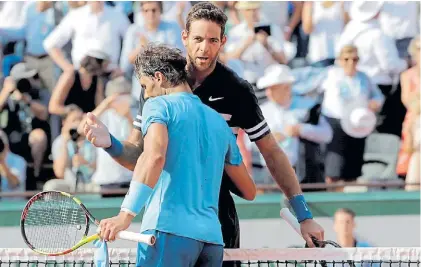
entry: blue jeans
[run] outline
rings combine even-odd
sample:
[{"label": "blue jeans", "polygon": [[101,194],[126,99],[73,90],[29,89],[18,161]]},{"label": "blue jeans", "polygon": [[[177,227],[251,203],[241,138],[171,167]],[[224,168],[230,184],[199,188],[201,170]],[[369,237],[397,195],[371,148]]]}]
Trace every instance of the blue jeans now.
[{"label": "blue jeans", "polygon": [[155,230],[149,230],[142,233],[147,234],[154,234],[156,238],[156,242],[154,246],[148,246],[147,244],[139,243],[136,266],[139,267],[165,267],[169,266],[174,267],[218,267],[222,266],[223,260],[223,246],[214,244],[207,243],[188,238],[167,233]]}]

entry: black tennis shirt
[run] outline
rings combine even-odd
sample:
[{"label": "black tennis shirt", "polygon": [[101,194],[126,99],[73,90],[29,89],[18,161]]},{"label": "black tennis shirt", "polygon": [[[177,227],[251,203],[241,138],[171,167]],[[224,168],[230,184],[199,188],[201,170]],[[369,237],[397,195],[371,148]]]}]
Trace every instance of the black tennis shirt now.
[{"label": "black tennis shirt", "polygon": [[[225,119],[235,135],[237,135],[239,128],[243,129],[248,135],[251,141],[257,141],[271,132],[262,114],[252,87],[248,82],[238,77],[232,70],[217,62],[215,69],[194,91],[194,94],[198,96],[202,102],[220,113]],[[234,201],[230,192],[238,192],[238,190],[224,171],[220,192],[219,207],[219,217],[222,228],[223,237],[226,248],[239,248],[239,223]],[[133,124],[136,129],[141,130],[141,125],[142,119],[141,115],[144,101],[143,96],[141,96],[139,110]]]}]

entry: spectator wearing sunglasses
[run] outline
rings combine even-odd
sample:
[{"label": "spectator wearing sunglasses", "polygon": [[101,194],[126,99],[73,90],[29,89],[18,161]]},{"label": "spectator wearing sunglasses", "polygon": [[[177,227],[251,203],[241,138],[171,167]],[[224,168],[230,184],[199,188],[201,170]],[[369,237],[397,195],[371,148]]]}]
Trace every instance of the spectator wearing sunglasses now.
[{"label": "spectator wearing sunglasses", "polygon": [[[355,181],[361,174],[362,161],[365,144],[365,138],[370,132],[365,129],[356,129],[356,133],[352,134],[343,127],[342,121],[350,116],[355,108],[359,108],[366,114],[362,117],[375,117],[374,113],[378,112],[381,108],[384,100],[384,97],[379,89],[370,79],[365,73],[356,70],[359,59],[357,47],[349,45],[343,47],[337,60],[338,65],[331,67],[328,71],[327,76],[321,87],[324,92],[324,99],[322,105],[322,113],[327,119],[333,130],[333,137],[331,142],[327,145],[326,152],[325,166],[326,182],[331,183],[346,181]],[[374,122],[370,127],[376,127]],[[358,130],[362,131],[362,136],[358,131]]]},{"label": "spectator wearing sunglasses", "polygon": [[176,22],[166,21],[162,19],[163,6],[163,2],[154,2],[140,2],[141,13],[143,20],[143,24],[132,24],[128,29],[123,42],[123,46],[120,63],[120,67],[127,75],[132,77],[132,97],[138,101],[141,92],[141,88],[139,83],[133,72],[133,64],[136,57],[149,42],[154,42],[167,45],[173,47],[183,50],[184,48],[181,39],[181,29]]}]

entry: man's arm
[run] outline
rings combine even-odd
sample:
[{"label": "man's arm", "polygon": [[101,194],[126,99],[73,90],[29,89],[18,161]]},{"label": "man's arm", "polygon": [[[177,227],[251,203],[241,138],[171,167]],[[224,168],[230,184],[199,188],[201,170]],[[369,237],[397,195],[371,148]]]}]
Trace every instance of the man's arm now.
[{"label": "man's arm", "polygon": [[144,143],[143,136],[141,130],[137,129],[138,128],[133,128],[130,135],[127,140],[122,142],[123,146],[123,151],[121,155],[117,157],[114,157],[114,160],[124,167],[134,172],[136,164],[144,149]]},{"label": "man's arm", "polygon": [[286,155],[278,145],[274,138],[270,133],[262,138],[255,142],[260,152],[264,158],[267,166],[273,178],[279,186],[288,199],[295,195],[302,193],[298,180],[290,163]]}]

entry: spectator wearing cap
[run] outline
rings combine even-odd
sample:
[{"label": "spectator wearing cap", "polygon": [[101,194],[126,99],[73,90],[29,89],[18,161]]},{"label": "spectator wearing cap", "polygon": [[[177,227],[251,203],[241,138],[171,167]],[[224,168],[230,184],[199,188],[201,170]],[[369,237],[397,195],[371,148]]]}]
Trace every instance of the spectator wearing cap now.
[{"label": "spectator wearing cap", "polygon": [[[244,78],[250,83],[255,84],[258,78],[263,76],[265,69],[269,66],[276,63],[285,64],[287,60],[284,47],[284,37],[283,32],[276,24],[264,24],[260,23],[260,2],[244,1],[240,1],[235,5],[243,18],[242,22],[231,29],[228,33],[227,43],[225,47],[225,54],[226,60],[235,59],[241,60],[244,66]],[[266,26],[260,30],[255,26]],[[268,30],[267,33],[264,29]]]},{"label": "spectator wearing cap", "polygon": [[419,21],[420,3],[416,1],[385,1],[380,18],[380,23],[384,33],[395,41],[400,58],[407,59],[410,57],[408,50],[410,41],[419,34],[420,30],[419,25]]},{"label": "spectator wearing cap", "polygon": [[379,22],[379,18],[383,7],[384,1],[363,1],[353,1],[350,8],[350,16],[351,20],[346,26],[340,38],[338,45],[338,51],[345,45],[351,44],[357,47],[359,56],[358,69],[367,75],[373,83],[377,85],[385,97],[385,102],[379,114],[379,121],[376,130],[381,133],[393,134],[400,137],[405,113],[405,109],[400,99],[401,91],[399,83],[399,74],[406,69],[408,65],[404,59],[400,59],[398,53],[394,40],[387,36],[382,30]]},{"label": "spectator wearing cap", "polygon": [[0,27],[0,36],[3,40],[12,41],[26,41],[24,56],[24,60],[31,69],[36,69],[41,80],[44,88],[46,88],[51,92],[53,89],[57,78],[55,65],[42,44],[45,39],[53,30],[58,23],[59,16],[55,15],[58,11],[54,9],[54,3],[51,1],[38,1],[28,3],[23,10],[23,24],[19,27],[8,28]]},{"label": "spectator wearing cap", "polygon": [[291,88],[294,78],[289,67],[285,65],[276,64],[267,68],[263,77],[258,80],[257,85],[258,89],[265,89],[268,98],[267,102],[261,105],[262,112],[276,140],[287,156],[292,166],[296,167],[299,156],[299,145],[300,139],[308,140],[320,144],[330,142],[332,135],[332,131],[328,123],[324,117],[320,117],[315,124],[305,123],[310,110],[316,103],[312,100],[307,98],[296,96],[292,96]]},{"label": "spectator wearing cap", "polygon": [[[0,192],[26,192],[26,170],[27,164],[24,158],[10,151],[9,143],[7,136],[4,132],[0,130],[0,173],[1,177],[0,182]],[[10,197],[5,197],[1,200],[22,200],[22,198]]]},{"label": "spectator wearing cap", "polygon": [[403,177],[407,174],[411,156],[414,153],[419,152],[419,146],[414,145],[415,139],[410,137],[414,137],[414,126],[419,120],[419,109],[420,87],[421,86],[420,79],[420,37],[418,36],[411,41],[408,50],[408,52],[414,62],[414,66],[402,73],[401,76],[402,92],[401,99],[407,110],[403,124],[401,149],[399,153],[397,168],[397,173]]},{"label": "spectator wearing cap", "polygon": [[361,174],[365,144],[365,138],[374,130],[376,123],[375,113],[380,110],[384,100],[384,97],[375,83],[364,73],[357,70],[357,64],[359,60],[359,52],[355,46],[347,45],[342,48],[338,60],[338,65],[329,68],[327,75],[320,88],[324,91],[324,97],[322,105],[322,113],[327,119],[333,130],[333,137],[331,142],[327,145],[325,163],[326,183],[332,183],[346,181],[355,181]]},{"label": "spectator wearing cap", "polygon": [[346,2],[334,1],[305,1],[302,14],[303,29],[305,33],[309,35],[309,44],[307,57],[307,61],[314,67],[326,67],[334,64],[335,58],[335,49],[345,25],[349,18],[346,10],[347,6]]},{"label": "spectator wearing cap", "polygon": [[[87,44],[94,42],[98,43],[98,50],[110,56],[110,61],[109,70],[117,69],[121,47],[121,40],[124,36],[129,26],[129,20],[122,12],[105,4],[101,1],[93,1],[88,3],[84,6],[70,11],[63,19],[60,23],[43,42],[43,46],[57,65],[64,71],[72,72],[80,67],[82,60],[87,54],[89,47]],[[72,49],[71,53],[72,63],[67,60],[62,49],[70,40],[72,43]]]},{"label": "spectator wearing cap", "polygon": [[[33,164],[33,175],[38,178],[48,145],[48,138],[50,130],[48,120],[48,97],[42,97],[42,92],[39,88],[40,82],[37,76],[37,71],[28,67],[26,63],[18,63],[11,69],[11,76],[6,77],[3,87],[0,93],[0,116],[3,120],[0,120],[0,128],[7,134],[11,151],[23,157],[28,162]],[[29,189],[35,189],[33,185],[28,185]]]},{"label": "spectator wearing cap", "polygon": [[143,17],[143,24],[132,24],[128,29],[123,42],[123,47],[121,55],[120,68],[132,78],[132,95],[135,100],[139,101],[141,90],[141,86],[133,72],[133,64],[137,55],[149,42],[159,43],[185,50],[181,38],[181,29],[177,23],[163,20],[162,17],[163,2],[152,1],[150,2],[139,2],[141,10],[140,11]]},{"label": "spectator wearing cap", "polygon": [[71,110],[77,108],[81,109],[85,113],[92,111],[104,100],[104,83],[100,78],[107,66],[108,62],[108,56],[102,52],[97,50],[90,50],[80,63],[80,68],[72,72],[63,72],[53,92],[49,105],[49,111],[51,114],[62,115],[66,114]]},{"label": "spectator wearing cap", "polygon": [[[109,132],[121,140],[127,139],[131,131],[133,120],[130,107],[131,99],[131,87],[129,82],[123,77],[118,77],[107,83],[105,92],[106,98],[92,113],[107,127]],[[129,188],[133,173],[129,170],[119,164],[107,153],[103,149],[97,148],[96,152],[97,156],[96,166],[97,166],[96,170],[92,177],[93,183],[100,186],[102,190],[124,188]],[[124,194],[120,195],[110,195],[113,196],[124,196]],[[84,123],[79,124],[83,127]]]}]

